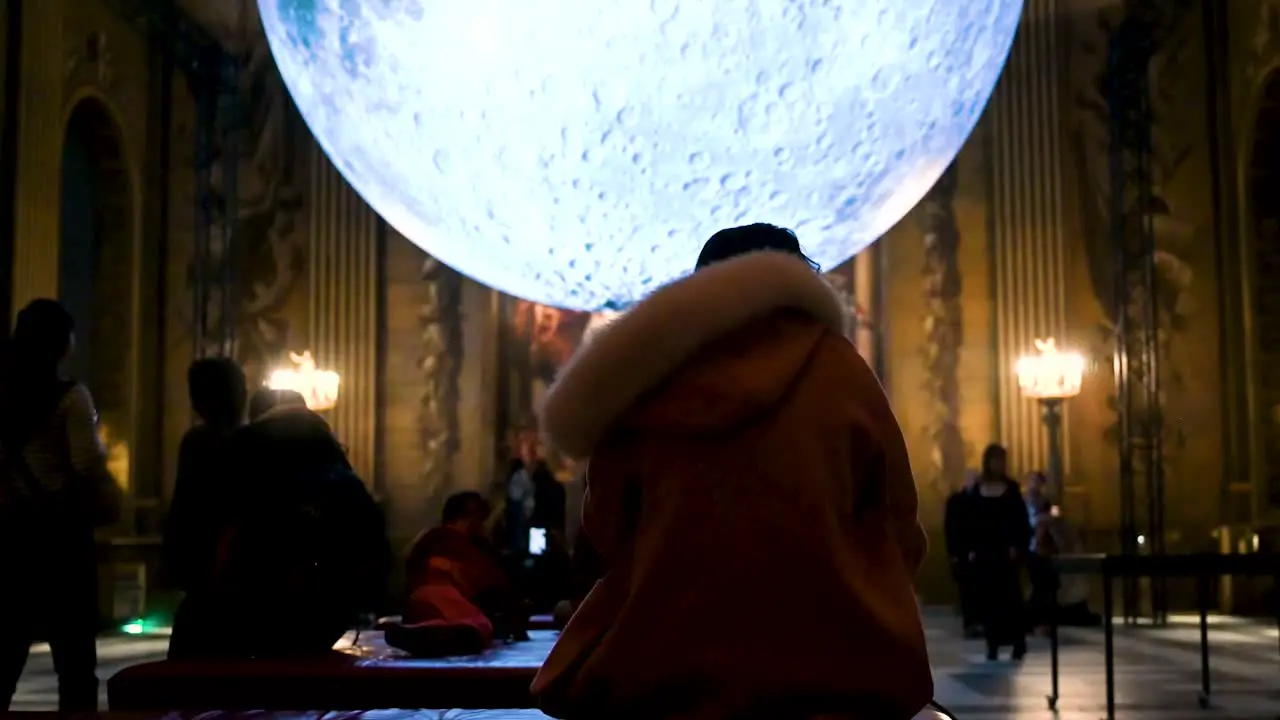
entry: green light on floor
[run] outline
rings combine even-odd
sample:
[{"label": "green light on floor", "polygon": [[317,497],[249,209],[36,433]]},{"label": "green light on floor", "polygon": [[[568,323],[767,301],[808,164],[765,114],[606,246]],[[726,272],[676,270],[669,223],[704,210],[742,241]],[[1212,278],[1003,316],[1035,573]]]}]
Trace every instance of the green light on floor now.
[{"label": "green light on floor", "polygon": [[120,630],[128,635],[142,635],[145,631],[145,624],[141,621],[133,621],[123,625]]}]

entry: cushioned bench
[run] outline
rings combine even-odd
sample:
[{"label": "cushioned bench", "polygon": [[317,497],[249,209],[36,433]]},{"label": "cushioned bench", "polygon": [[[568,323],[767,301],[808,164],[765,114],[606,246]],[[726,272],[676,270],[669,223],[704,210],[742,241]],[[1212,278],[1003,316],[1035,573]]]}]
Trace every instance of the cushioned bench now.
[{"label": "cushioned bench", "polygon": [[[290,720],[548,720],[547,716],[533,709],[465,709],[443,710],[422,709],[418,710],[329,711],[313,711],[290,713]],[[154,716],[157,720],[264,720],[264,713],[243,711],[211,711],[207,712],[182,712],[158,714]],[[121,713],[112,712],[88,716],[78,716],[85,720],[95,719],[110,720],[148,720],[147,714]],[[913,720],[951,720],[945,716],[930,710],[924,710]],[[41,718],[46,716],[51,719],[61,717],[54,713],[29,713],[27,718]]]},{"label": "cushioned bench", "polygon": [[[389,710],[317,711],[291,712],[288,720],[550,720],[537,710],[468,710],[464,707],[456,710]],[[155,715],[155,720],[265,720],[263,712],[241,711],[210,711],[206,712],[167,712]],[[104,712],[104,714],[77,716],[82,720],[150,720],[146,714],[134,714],[130,712]],[[946,716],[930,710],[922,710],[913,720],[951,720]],[[32,712],[26,716],[32,719],[47,716],[51,720],[61,716],[52,712]]]},{"label": "cushioned bench", "polygon": [[260,710],[279,711],[322,708],[333,710],[365,710],[375,708],[451,707],[469,709],[530,708],[533,703],[528,687],[555,640],[554,631],[531,631],[531,641],[498,646],[478,656],[426,659],[412,658],[386,645],[380,632],[362,633],[358,645],[323,657],[295,660],[207,661],[160,661],[133,666],[114,675],[107,684],[111,711],[223,710],[228,711]]}]

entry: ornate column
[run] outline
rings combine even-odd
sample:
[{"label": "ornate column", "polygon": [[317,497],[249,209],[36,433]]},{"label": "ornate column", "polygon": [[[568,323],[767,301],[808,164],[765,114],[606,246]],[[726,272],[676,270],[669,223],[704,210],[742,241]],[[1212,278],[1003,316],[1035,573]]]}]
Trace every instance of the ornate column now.
[{"label": "ornate column", "polygon": [[316,143],[310,152],[307,206],[309,241],[308,246],[310,347],[319,366],[336,370],[341,376],[340,398],[329,418],[340,440],[347,448],[352,467],[369,484],[375,481],[378,415],[379,299],[379,261],[380,253],[379,218],[347,184]]},{"label": "ornate column", "polygon": [[1047,444],[1036,406],[1021,398],[1012,368],[1016,358],[1030,349],[1036,337],[1061,337],[1065,327],[1066,268],[1062,227],[1062,112],[1059,14],[1067,10],[1059,0],[1026,0],[1021,26],[1007,65],[991,103],[989,182],[991,186],[991,242],[995,344],[995,399],[998,408],[996,437],[1009,448],[1012,470],[1023,471],[1046,466]]},{"label": "ornate column", "polygon": [[60,0],[23,2],[23,40],[19,72],[17,180],[15,188],[12,305],[14,313],[36,296],[56,297],[59,269],[60,180],[63,121],[63,87],[62,26],[63,4]]}]

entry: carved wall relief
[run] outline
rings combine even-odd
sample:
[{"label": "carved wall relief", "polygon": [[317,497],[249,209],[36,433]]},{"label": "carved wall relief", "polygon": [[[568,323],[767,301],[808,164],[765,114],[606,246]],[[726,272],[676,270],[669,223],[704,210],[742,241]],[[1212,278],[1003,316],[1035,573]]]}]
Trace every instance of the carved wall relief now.
[{"label": "carved wall relief", "polygon": [[[1247,43],[1247,53],[1243,69],[1244,79],[1243,87],[1250,91],[1256,87],[1264,78],[1269,69],[1280,59],[1280,7],[1272,0],[1256,0],[1256,20],[1252,27],[1252,34]],[[1244,122],[1251,122],[1252,118],[1245,117]]]},{"label": "carved wall relief", "polygon": [[94,31],[86,36],[83,41],[69,53],[66,59],[65,84],[69,88],[88,86],[96,87],[108,93],[116,89],[116,76],[114,64],[114,55],[109,45],[106,33],[99,31]]},{"label": "carved wall relief", "polygon": [[428,288],[420,313],[422,328],[422,356],[420,362],[424,385],[419,418],[423,463],[422,474],[426,485],[437,493],[451,491],[454,486],[453,461],[461,446],[459,413],[461,364],[463,360],[462,275],[429,256],[423,263],[421,275]]},{"label": "carved wall relief", "polygon": [[933,481],[940,496],[945,496],[949,489],[958,485],[965,471],[966,447],[961,428],[961,405],[959,387],[960,352],[963,345],[963,314],[961,304],[962,285],[958,254],[961,239],[954,206],[957,187],[957,174],[953,165],[942,176],[920,205],[925,263],[922,271],[926,300],[925,330],[926,340],[923,350],[927,380],[926,391],[933,405],[928,434],[931,441],[930,456],[933,466]]},{"label": "carved wall relief", "polygon": [[[1125,162],[1124,220],[1130,234],[1138,234],[1147,218],[1151,218],[1155,240],[1154,258],[1131,258],[1133,267],[1150,261],[1154,266],[1156,340],[1160,360],[1161,386],[1158,407],[1141,408],[1136,422],[1161,426],[1166,457],[1175,455],[1186,446],[1185,434],[1176,423],[1160,423],[1166,397],[1186,390],[1186,373],[1170,350],[1187,328],[1193,305],[1191,290],[1195,277],[1188,256],[1195,243],[1204,241],[1203,230],[1181,219],[1166,194],[1166,188],[1184,169],[1200,138],[1187,127],[1188,92],[1196,90],[1183,80],[1186,63],[1199,61],[1190,51],[1199,29],[1195,3],[1183,0],[1142,4],[1153,13],[1155,48],[1149,68],[1151,114],[1150,141],[1150,193],[1136,192],[1147,170]],[[1097,329],[1092,355],[1103,367],[1111,365],[1119,315],[1141,317],[1147,301],[1136,287],[1120,306],[1118,257],[1113,234],[1112,138],[1114,126],[1107,99],[1111,78],[1107,60],[1108,39],[1119,29],[1127,5],[1100,10],[1092,27],[1079,42],[1078,56],[1090,69],[1090,82],[1076,91],[1070,141],[1077,169],[1083,239],[1093,293],[1105,316]],[[1118,443],[1120,428],[1118,419],[1103,431],[1108,442]],[[1108,408],[1118,414],[1120,401],[1113,391],[1108,397]]]}]

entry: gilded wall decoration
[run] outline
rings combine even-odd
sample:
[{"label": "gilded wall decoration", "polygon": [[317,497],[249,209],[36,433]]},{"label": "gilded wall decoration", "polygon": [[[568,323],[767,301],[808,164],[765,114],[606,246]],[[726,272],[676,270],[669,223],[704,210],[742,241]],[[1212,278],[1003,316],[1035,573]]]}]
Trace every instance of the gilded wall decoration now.
[{"label": "gilded wall decoration", "polygon": [[[1253,32],[1246,45],[1247,50],[1246,59],[1243,70],[1246,90],[1251,92],[1280,58],[1280,6],[1273,0],[1255,0],[1256,12],[1256,20],[1253,26]],[[1252,122],[1253,118],[1246,117],[1245,122]]]},{"label": "gilded wall decoration", "polygon": [[116,76],[114,58],[106,33],[99,31],[95,31],[90,33],[68,53],[66,60],[65,84],[68,89],[89,86],[111,93],[116,87]]},{"label": "gilded wall decoration", "polygon": [[[1182,172],[1199,139],[1188,126],[1186,92],[1196,90],[1183,80],[1187,63],[1199,62],[1191,51],[1199,31],[1197,4],[1188,0],[1166,0],[1134,4],[1148,11],[1154,28],[1154,50],[1148,70],[1150,101],[1150,193],[1137,192],[1145,171],[1129,160],[1124,163],[1123,221],[1129,234],[1137,235],[1149,218],[1156,243],[1153,257],[1130,258],[1134,268],[1150,262],[1154,270],[1156,340],[1160,362],[1161,390],[1157,407],[1141,408],[1138,424],[1162,428],[1166,457],[1186,447],[1186,437],[1178,424],[1161,422],[1166,397],[1186,389],[1186,373],[1170,350],[1186,330],[1194,307],[1190,290],[1196,278],[1187,258],[1195,243],[1205,241],[1204,230],[1182,220],[1168,199],[1164,188]],[[1093,293],[1103,312],[1092,354],[1102,366],[1109,366],[1115,351],[1117,320],[1123,312],[1131,323],[1141,322],[1147,303],[1144,289],[1131,283],[1124,307],[1119,307],[1119,260],[1113,234],[1112,139],[1115,128],[1108,101],[1111,78],[1107,60],[1108,40],[1119,29],[1124,7],[1118,6],[1100,11],[1091,32],[1085,33],[1077,49],[1080,60],[1090,68],[1090,80],[1075,96],[1071,143],[1077,168],[1084,245]],[[1104,431],[1107,442],[1119,442],[1119,399],[1112,390],[1107,404],[1118,419]],[[1131,373],[1141,371],[1131,364]]]},{"label": "gilded wall decoration", "polygon": [[872,332],[876,331],[875,323],[869,312],[858,301],[855,284],[855,260],[851,259],[823,275],[836,291],[845,304],[846,311],[852,321],[850,329],[851,340],[856,340],[856,336],[859,329]]},{"label": "gilded wall decoration", "polygon": [[925,262],[922,272],[926,302],[924,358],[927,382],[925,389],[932,404],[928,433],[935,488],[944,496],[949,489],[958,485],[965,472],[967,450],[961,428],[961,402],[959,386],[960,351],[963,345],[963,310],[961,306],[962,279],[959,267],[960,232],[954,206],[957,187],[957,174],[953,165],[945,172],[920,205]]},{"label": "gilded wall decoration", "polygon": [[426,486],[436,491],[454,488],[453,461],[461,446],[459,414],[460,393],[460,376],[463,358],[462,276],[433,257],[426,257],[420,274],[427,288],[419,315],[422,328],[420,366],[423,378],[424,390],[420,400],[419,424],[424,465],[421,470]]}]

